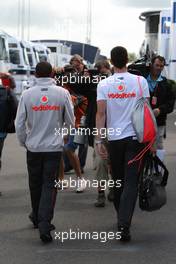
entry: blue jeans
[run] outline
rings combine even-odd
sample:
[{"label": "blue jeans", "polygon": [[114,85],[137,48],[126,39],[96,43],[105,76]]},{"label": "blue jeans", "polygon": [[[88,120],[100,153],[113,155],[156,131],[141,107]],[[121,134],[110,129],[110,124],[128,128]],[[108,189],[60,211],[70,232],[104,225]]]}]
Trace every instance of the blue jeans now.
[{"label": "blue jeans", "polygon": [[69,135],[68,142],[64,145],[64,149],[74,151],[77,149],[78,145],[79,144],[74,143],[74,136],[73,135]]},{"label": "blue jeans", "polygon": [[[69,138],[68,143],[63,147],[67,150],[72,150],[74,152],[78,147],[78,157],[80,162],[81,168],[84,168],[86,163],[88,148],[88,144],[83,144],[85,145],[81,144],[79,145],[73,142],[74,138],[74,136],[69,136]],[[65,154],[63,155],[65,167],[66,170],[72,169],[72,167],[69,162],[69,160]]]}]

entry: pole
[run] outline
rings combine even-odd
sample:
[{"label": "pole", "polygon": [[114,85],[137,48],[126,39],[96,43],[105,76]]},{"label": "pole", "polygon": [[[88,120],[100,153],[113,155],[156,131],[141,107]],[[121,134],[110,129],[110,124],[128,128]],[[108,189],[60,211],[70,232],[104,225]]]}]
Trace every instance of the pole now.
[{"label": "pole", "polygon": [[25,24],[24,26],[25,22],[25,0],[22,0],[21,15],[21,40],[24,40],[24,30]]},{"label": "pole", "polygon": [[21,27],[21,0],[18,0],[18,15],[17,13],[18,19],[17,17],[18,20],[17,31],[17,35],[20,39],[21,29],[20,31]]},{"label": "pole", "polygon": [[172,1],[171,14],[171,35],[170,52],[170,66],[169,71],[170,75],[169,78],[173,80],[176,80],[176,1]]},{"label": "pole", "polygon": [[31,2],[32,1],[28,0],[28,27],[27,40],[30,41],[30,28],[31,24],[30,26],[31,22]]}]

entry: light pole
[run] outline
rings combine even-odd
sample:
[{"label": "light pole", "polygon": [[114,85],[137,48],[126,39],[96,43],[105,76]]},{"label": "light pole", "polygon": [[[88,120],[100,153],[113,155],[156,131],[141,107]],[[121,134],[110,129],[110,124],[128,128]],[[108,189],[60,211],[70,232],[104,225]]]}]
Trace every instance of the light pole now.
[{"label": "light pole", "polygon": [[25,0],[22,0],[21,7],[21,39],[24,40],[24,35],[25,31],[24,33],[25,27]]},{"label": "light pole", "polygon": [[20,39],[21,29],[21,0],[18,0],[18,10],[17,14],[18,18],[17,16],[18,23],[17,28],[17,35]]},{"label": "light pole", "polygon": [[28,25],[27,38],[28,42],[30,39],[30,28],[31,24],[30,26],[31,22],[31,2],[32,1],[28,0]]},{"label": "light pole", "polygon": [[92,0],[88,0],[88,4],[87,15],[87,27],[86,42],[87,44],[91,44],[91,40],[92,28]]}]

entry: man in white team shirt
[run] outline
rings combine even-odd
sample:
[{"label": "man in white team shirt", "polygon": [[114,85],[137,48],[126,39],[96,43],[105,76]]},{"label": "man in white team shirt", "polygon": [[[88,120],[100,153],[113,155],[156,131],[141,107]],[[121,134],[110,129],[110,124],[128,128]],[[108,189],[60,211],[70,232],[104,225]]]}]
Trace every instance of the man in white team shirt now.
[{"label": "man in white team shirt", "polygon": [[[137,77],[138,76],[128,73],[126,65],[128,61],[128,54],[126,49],[120,46],[112,49],[111,54],[111,62],[114,67],[114,73],[115,74],[100,82],[97,89],[97,107],[96,126],[99,131],[99,136],[96,137],[96,143],[98,151],[102,158],[107,159],[107,152],[102,143],[101,134],[100,130],[106,126],[108,139],[109,154],[112,170],[112,177],[114,181],[121,180],[121,188],[114,187],[114,205],[117,213],[118,225],[118,229],[121,234],[121,241],[130,241],[131,237],[130,232],[130,227],[133,214],[137,198],[138,188],[139,165],[138,161],[128,166],[128,161],[132,159],[141,149],[144,146],[138,142],[131,121],[131,115],[136,103],[140,96],[140,90]],[[143,97],[149,97],[149,91],[147,82],[143,77],[139,77],[143,91]]]}]

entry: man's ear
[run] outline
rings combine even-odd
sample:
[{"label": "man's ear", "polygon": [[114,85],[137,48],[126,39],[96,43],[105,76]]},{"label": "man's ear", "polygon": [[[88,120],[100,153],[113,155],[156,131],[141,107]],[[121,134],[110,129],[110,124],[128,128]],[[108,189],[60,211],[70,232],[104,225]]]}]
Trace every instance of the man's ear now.
[{"label": "man's ear", "polygon": [[54,78],[56,71],[53,69],[50,75],[50,78]]}]

